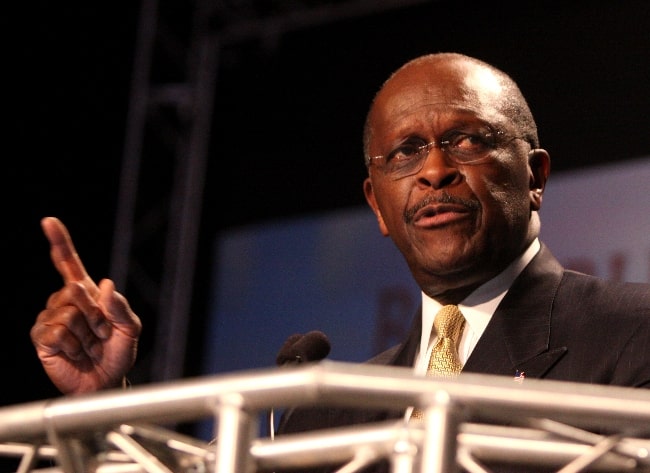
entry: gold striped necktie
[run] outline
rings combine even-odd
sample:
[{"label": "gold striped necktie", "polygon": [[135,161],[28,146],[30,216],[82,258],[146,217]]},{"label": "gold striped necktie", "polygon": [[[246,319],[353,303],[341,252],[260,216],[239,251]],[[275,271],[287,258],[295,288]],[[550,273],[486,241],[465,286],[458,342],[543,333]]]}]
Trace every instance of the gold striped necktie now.
[{"label": "gold striped necktie", "polygon": [[[465,322],[465,320],[457,305],[444,305],[436,315],[434,321],[435,335],[437,335],[437,339],[432,351],[427,370],[427,376],[450,378],[454,377],[460,373],[463,366],[460,360],[458,352],[458,344]],[[421,418],[422,414],[421,410],[415,409],[410,418]]]}]

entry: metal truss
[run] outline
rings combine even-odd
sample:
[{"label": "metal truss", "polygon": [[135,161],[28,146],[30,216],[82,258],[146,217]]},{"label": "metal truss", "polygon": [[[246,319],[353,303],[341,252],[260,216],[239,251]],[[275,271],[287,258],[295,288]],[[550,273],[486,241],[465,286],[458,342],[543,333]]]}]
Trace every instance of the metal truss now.
[{"label": "metal truss", "polygon": [[182,375],[197,253],[204,184],[220,54],[222,49],[253,40],[269,54],[279,45],[278,38],[287,32],[427,2],[427,0],[260,0],[196,0],[189,2],[142,0],[136,43],[112,252],[110,274],[120,290],[126,294],[147,326],[155,330],[150,377],[153,381],[176,379]]},{"label": "metal truss", "polygon": [[[527,379],[521,383],[502,377],[462,373],[456,380],[440,380],[414,376],[411,369],[332,362],[311,365],[275,368],[142,386],[123,391],[116,390],[75,397],[61,398],[0,408],[0,455],[19,459],[18,473],[113,473],[132,472],[161,473],[246,473],[326,466],[338,468],[337,473],[354,473],[382,459],[388,463],[390,473],[451,473],[462,470],[471,473],[488,473],[498,466],[516,466],[519,471],[540,467],[560,473],[575,473],[585,471],[622,472],[650,472],[650,390]],[[415,405],[425,412],[422,421],[395,421],[263,438],[258,435],[262,415],[270,409],[327,404],[355,408],[402,409]],[[169,423],[205,418],[214,420],[214,441],[209,442],[181,435],[164,426]]]}]

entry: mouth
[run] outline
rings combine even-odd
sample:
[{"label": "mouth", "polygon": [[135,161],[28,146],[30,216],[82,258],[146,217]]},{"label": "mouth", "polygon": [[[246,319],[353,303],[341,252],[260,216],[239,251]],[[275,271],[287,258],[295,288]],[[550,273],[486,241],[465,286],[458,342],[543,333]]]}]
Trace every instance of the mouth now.
[{"label": "mouth", "polygon": [[433,228],[440,227],[454,223],[467,218],[470,214],[472,209],[465,205],[457,204],[432,204],[424,207],[417,211],[413,217],[412,222],[415,226],[423,228]]},{"label": "mouth", "polygon": [[451,224],[470,217],[472,213],[480,210],[480,203],[476,200],[450,195],[445,191],[440,195],[429,195],[406,211],[404,215],[404,220],[406,224],[424,228],[434,228]]}]

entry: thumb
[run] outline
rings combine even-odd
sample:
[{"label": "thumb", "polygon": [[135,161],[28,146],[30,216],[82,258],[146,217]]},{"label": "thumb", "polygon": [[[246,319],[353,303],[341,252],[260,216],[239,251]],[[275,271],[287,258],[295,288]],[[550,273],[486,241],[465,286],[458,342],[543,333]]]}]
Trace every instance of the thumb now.
[{"label": "thumb", "polygon": [[104,279],[99,282],[99,296],[98,303],[102,309],[108,322],[123,332],[132,337],[138,337],[141,329],[141,324],[139,319],[130,307],[126,298],[120,293],[116,291],[114,282],[109,279]]}]

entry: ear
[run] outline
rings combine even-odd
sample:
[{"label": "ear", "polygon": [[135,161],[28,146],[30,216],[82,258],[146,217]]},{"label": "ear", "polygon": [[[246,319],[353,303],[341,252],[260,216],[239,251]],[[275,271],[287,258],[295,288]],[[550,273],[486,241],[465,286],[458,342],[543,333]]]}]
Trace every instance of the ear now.
[{"label": "ear", "polygon": [[367,202],[373,211],[378,221],[379,228],[383,236],[388,236],[389,234],[388,230],[386,226],[380,210],[374,192],[374,190],[371,179],[372,178],[368,177],[364,181],[363,186],[364,194]]},{"label": "ear", "polygon": [[529,191],[531,206],[531,210],[538,211],[541,207],[542,197],[548,177],[550,173],[550,156],[546,150],[537,148],[539,149],[532,149],[528,154],[529,180]]}]

